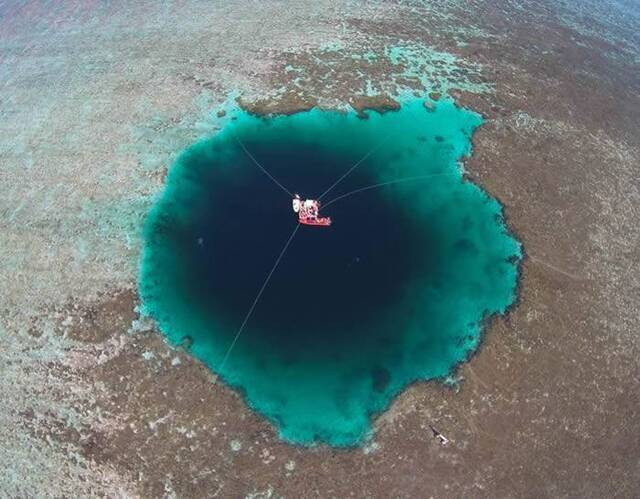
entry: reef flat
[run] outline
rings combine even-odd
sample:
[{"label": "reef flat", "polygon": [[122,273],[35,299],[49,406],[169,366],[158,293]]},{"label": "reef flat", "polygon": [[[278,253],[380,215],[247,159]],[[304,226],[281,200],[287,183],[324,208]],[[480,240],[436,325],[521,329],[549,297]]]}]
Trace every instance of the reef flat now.
[{"label": "reef flat", "polygon": [[[0,443],[0,495],[10,497],[327,497],[639,497],[640,487],[638,463],[640,339],[637,323],[640,312],[640,187],[637,181],[640,120],[640,14],[634,2],[593,0],[373,2],[316,1],[312,2],[177,2],[62,2],[20,0],[0,3]],[[473,154],[464,161],[464,176],[501,204],[507,225],[523,246],[517,304],[487,323],[481,346],[447,381],[416,382],[399,394],[385,410],[373,416],[371,437],[360,446],[340,450],[324,444],[309,448],[283,442],[276,425],[249,407],[239,391],[219,381],[203,362],[168,341],[156,323],[143,315],[138,286],[146,217],[163,193],[178,153],[226,128],[238,106],[257,115],[295,114],[312,108],[364,113],[371,107],[393,110],[412,96],[446,99],[482,115],[484,122],[472,135]],[[342,210],[360,198],[356,195],[327,207]],[[430,424],[450,440],[445,448],[434,438]],[[376,387],[385,385],[386,371],[375,370]],[[346,216],[335,212],[336,228]]]}]

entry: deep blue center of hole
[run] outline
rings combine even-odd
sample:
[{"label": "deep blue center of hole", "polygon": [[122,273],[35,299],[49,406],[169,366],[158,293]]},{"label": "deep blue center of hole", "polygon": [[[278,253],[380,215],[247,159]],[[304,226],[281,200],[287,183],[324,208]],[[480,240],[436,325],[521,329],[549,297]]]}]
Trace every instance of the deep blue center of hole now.
[{"label": "deep blue center of hole", "polygon": [[[416,226],[407,207],[380,189],[340,200],[320,213],[332,216],[334,222],[331,227],[301,226],[274,274],[247,326],[243,341],[277,342],[281,348],[291,354],[311,348],[332,355],[346,347],[357,349],[368,326],[402,298],[404,286],[411,277],[422,274],[429,251],[429,233],[424,226]],[[186,227],[180,239],[183,247],[180,251],[192,277],[189,298],[206,312],[227,323],[228,334],[235,332],[297,222],[291,207],[291,198],[254,165],[238,144],[230,143],[235,149],[237,167],[230,169],[194,162],[201,187],[209,191],[206,202]],[[259,163],[291,191],[299,192],[302,197],[317,197],[362,157],[334,154],[329,147],[310,146],[286,140],[263,144],[246,140],[245,145]],[[378,182],[366,160],[322,200],[329,201],[342,193]],[[353,333],[347,337],[342,333],[346,329]]]}]

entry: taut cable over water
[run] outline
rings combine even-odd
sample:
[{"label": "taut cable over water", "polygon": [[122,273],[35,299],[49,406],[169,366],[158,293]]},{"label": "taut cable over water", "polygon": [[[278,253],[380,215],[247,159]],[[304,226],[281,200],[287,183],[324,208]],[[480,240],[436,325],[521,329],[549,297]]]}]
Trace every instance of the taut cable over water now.
[{"label": "taut cable over water", "polygon": [[238,136],[235,137],[237,141],[247,155],[253,162],[259,168],[279,187],[291,197],[294,195],[287,189],[272,175],[260,164],[245,146]]},{"label": "taut cable over water", "polygon": [[385,143],[389,140],[394,133],[393,132],[389,134],[365,155],[340,177],[327,189],[318,197],[318,202],[335,187],[343,180],[349,175],[369,157]]},{"label": "taut cable over water", "polygon": [[[235,335],[220,364],[218,370],[221,372],[232,350],[245,327],[268,283],[297,232],[301,224],[297,224],[280,253],[258,293],[244,319],[239,329]],[[217,382],[218,377],[216,377],[214,382]]]},{"label": "taut cable over water", "polygon": [[[381,141],[366,154],[348,170],[340,177],[326,190],[318,197],[318,202],[349,175],[368,158],[393,136],[398,132],[393,131],[386,135],[382,141]],[[326,205],[324,205],[325,207],[332,202],[338,199],[341,199],[347,195],[345,195],[335,199]],[[413,112],[407,107],[406,109],[413,115]],[[371,187],[363,189],[361,190],[367,190],[375,186],[371,186]],[[360,189],[351,193],[360,192]],[[382,184],[379,186],[386,185],[388,184]]]},{"label": "taut cable over water", "polygon": [[436,173],[420,176],[416,176],[399,179],[376,184],[371,185],[364,187],[348,192],[333,199],[326,203],[323,207],[325,208],[336,202],[340,200],[351,196],[352,195],[369,190],[385,186],[404,182],[422,180],[429,178],[437,177],[442,176],[451,176],[455,173]]}]

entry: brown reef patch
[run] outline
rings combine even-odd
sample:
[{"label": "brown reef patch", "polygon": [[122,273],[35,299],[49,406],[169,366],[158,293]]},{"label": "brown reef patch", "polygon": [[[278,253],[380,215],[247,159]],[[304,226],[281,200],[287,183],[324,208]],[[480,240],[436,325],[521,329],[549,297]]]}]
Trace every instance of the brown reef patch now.
[{"label": "brown reef patch", "polygon": [[367,118],[366,110],[371,110],[380,113],[384,113],[390,111],[395,111],[400,109],[400,104],[394,99],[384,94],[378,94],[371,96],[355,96],[350,99],[349,103],[357,113],[360,118]]},{"label": "brown reef patch", "polygon": [[78,306],[77,304],[68,306],[59,312],[59,326],[65,329],[68,337],[74,340],[91,343],[100,343],[128,329],[137,316],[135,311],[136,299],[136,293],[128,289],[117,291],[111,294],[105,294],[95,304]]},{"label": "brown reef patch", "polygon": [[293,90],[275,98],[258,99],[250,101],[239,97],[236,100],[239,106],[244,110],[252,114],[259,116],[264,116],[272,114],[289,115],[309,110],[317,106],[318,102],[315,98],[303,96]]}]

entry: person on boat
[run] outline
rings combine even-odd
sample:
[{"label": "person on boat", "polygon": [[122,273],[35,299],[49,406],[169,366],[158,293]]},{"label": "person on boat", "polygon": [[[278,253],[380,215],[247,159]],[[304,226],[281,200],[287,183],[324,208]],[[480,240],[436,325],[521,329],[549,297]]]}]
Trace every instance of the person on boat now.
[{"label": "person on boat", "polygon": [[318,200],[308,199],[302,200],[298,194],[295,194],[292,201],[292,207],[294,212],[298,214],[298,219],[300,223],[308,225],[327,226],[331,224],[331,219],[328,217],[319,217],[320,202]]}]

